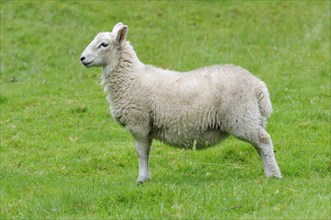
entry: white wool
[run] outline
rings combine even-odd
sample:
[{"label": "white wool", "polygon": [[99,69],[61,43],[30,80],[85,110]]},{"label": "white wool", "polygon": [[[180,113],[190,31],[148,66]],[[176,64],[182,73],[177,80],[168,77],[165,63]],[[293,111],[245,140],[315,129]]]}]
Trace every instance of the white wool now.
[{"label": "white wool", "polygon": [[88,67],[97,66],[103,66],[102,83],[105,87],[104,91],[108,93],[107,99],[110,105],[113,118],[130,132],[136,141],[136,147],[139,159],[139,173],[138,182],[144,182],[150,178],[148,163],[150,147],[153,139],[157,139],[174,146],[186,148],[201,149],[218,143],[230,135],[251,143],[258,151],[263,162],[266,175],[281,178],[280,171],[275,160],[271,138],[265,130],[267,119],[270,115],[272,109],[268,91],[266,85],[248,71],[240,67],[232,65],[218,65],[202,68],[188,72],[181,72],[166,70],[150,65],[146,65],[140,62],[130,43],[125,39],[129,28],[121,23],[117,23],[111,32],[99,33],[82,54],[81,59],[82,63]]}]

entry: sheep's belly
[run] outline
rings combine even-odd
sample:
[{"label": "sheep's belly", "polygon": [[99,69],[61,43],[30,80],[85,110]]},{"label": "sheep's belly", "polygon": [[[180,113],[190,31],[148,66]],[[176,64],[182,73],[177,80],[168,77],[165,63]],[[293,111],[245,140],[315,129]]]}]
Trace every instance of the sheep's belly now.
[{"label": "sheep's belly", "polygon": [[200,149],[212,146],[220,142],[227,137],[228,137],[228,134],[219,130],[215,129],[210,129],[203,131],[178,131],[176,132],[168,130],[161,130],[157,129],[157,130],[154,134],[154,138],[172,146],[181,148],[196,149]]}]

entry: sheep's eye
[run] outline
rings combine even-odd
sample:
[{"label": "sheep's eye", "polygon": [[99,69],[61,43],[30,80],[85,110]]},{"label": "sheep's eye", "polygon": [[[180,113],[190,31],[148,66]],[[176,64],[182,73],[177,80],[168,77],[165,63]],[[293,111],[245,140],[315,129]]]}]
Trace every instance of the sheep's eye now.
[{"label": "sheep's eye", "polygon": [[104,48],[108,46],[110,44],[106,43],[101,43],[98,48],[104,47]]}]

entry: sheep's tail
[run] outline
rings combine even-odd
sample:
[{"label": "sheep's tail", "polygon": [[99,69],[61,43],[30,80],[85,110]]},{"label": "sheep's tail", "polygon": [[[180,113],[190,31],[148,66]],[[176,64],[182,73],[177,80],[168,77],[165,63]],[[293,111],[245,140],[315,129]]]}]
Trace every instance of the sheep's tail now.
[{"label": "sheep's tail", "polygon": [[262,116],[265,120],[268,119],[272,111],[272,105],[270,99],[268,90],[266,86],[264,84],[263,86],[256,89],[256,94],[258,102],[260,112]]}]

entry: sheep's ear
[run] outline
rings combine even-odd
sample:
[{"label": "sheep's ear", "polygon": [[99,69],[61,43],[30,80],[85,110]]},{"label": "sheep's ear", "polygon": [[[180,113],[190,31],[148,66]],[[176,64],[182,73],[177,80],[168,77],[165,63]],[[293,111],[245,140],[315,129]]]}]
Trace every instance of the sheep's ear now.
[{"label": "sheep's ear", "polygon": [[113,27],[112,31],[115,32],[117,31],[115,30],[117,30],[124,25],[122,24],[124,23],[120,22],[118,23]]},{"label": "sheep's ear", "polygon": [[117,45],[121,45],[123,41],[125,41],[128,31],[128,26],[122,24],[122,26],[117,30],[116,31],[118,32],[115,32],[116,38],[115,37],[115,42]]}]

